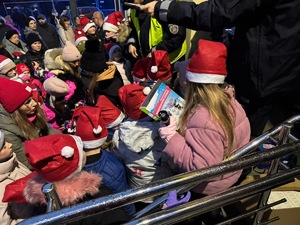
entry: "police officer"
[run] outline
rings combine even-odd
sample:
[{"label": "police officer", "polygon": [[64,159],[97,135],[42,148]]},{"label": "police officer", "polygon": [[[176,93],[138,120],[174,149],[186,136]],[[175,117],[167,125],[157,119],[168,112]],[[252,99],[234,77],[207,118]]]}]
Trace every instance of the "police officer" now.
[{"label": "police officer", "polygon": [[[155,18],[153,18],[149,15],[141,11],[135,9],[131,9],[130,18],[131,16],[131,25],[132,31],[130,36],[127,42],[128,50],[132,57],[137,58],[151,56],[151,52],[158,50],[164,50],[169,53],[170,63],[173,64],[178,60],[183,58],[186,52],[186,44],[185,40],[186,34],[186,30],[184,27],[173,24],[163,23],[158,22]],[[154,0],[124,0],[127,2],[138,4],[145,4],[150,2]],[[124,6],[125,10],[126,8],[125,4]]]}]

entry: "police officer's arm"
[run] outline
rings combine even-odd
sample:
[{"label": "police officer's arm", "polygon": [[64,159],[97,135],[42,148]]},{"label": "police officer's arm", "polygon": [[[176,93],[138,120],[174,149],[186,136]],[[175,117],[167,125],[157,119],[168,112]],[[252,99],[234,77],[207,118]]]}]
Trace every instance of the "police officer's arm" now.
[{"label": "police officer's arm", "polygon": [[171,0],[167,0],[163,1],[151,2],[142,7],[142,10],[152,15],[161,22],[166,22],[181,25],[194,30],[205,30],[210,31],[217,28],[236,25],[236,23],[247,22],[253,21],[257,16],[266,14],[272,4],[276,4],[276,1],[272,0],[263,0],[265,1],[257,0],[210,0],[197,4],[190,2],[178,2]]},{"label": "police officer's arm", "polygon": [[128,47],[128,52],[135,58],[139,57],[138,56],[138,52],[137,51],[138,47],[137,38],[137,33],[135,28],[131,22],[130,28],[131,26],[132,31],[131,31],[129,36],[127,40],[126,46]]},{"label": "police officer's arm", "polygon": [[162,41],[155,46],[155,48],[151,50],[153,51],[154,49],[157,50],[164,50],[170,53],[179,48],[180,48],[185,40],[186,36],[186,31],[185,27],[173,24],[163,24],[163,29],[167,34],[167,38]]}]

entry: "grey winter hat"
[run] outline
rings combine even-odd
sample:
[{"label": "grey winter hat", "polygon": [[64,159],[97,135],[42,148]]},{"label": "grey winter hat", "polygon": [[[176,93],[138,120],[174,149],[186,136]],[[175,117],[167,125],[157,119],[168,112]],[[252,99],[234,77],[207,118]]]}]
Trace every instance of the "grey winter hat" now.
[{"label": "grey winter hat", "polygon": [[5,136],[3,132],[0,130],[0,150],[1,150],[4,144],[4,136]]}]

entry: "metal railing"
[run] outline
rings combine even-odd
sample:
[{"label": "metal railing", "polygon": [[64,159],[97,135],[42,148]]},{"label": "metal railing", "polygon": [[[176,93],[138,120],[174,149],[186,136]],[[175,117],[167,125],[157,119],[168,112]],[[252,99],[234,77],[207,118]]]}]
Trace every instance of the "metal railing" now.
[{"label": "metal railing", "polygon": [[[280,146],[266,152],[261,152],[249,155],[253,150],[270,139],[279,145],[284,144],[288,139],[293,141],[298,140],[290,134],[291,124],[300,121],[300,115],[287,120],[286,123],[272,129],[261,136],[255,139],[238,151],[230,160],[218,165],[212,167],[178,175],[159,181],[153,182],[147,185],[128,190],[117,194],[107,196],[89,201],[39,216],[28,219],[18,224],[51,224],[64,223],[73,221],[96,214],[102,213],[108,210],[121,207],[147,198],[161,195],[175,189],[190,187],[191,188],[200,183],[215,177],[218,177],[224,174],[253,166],[265,161],[270,161],[299,150],[299,143],[293,143],[283,147]],[[278,134],[282,130],[286,130],[280,134],[278,142],[273,136]],[[141,213],[139,217],[144,216]],[[176,217],[174,213],[172,216]],[[169,211],[163,211],[166,213]]]}]

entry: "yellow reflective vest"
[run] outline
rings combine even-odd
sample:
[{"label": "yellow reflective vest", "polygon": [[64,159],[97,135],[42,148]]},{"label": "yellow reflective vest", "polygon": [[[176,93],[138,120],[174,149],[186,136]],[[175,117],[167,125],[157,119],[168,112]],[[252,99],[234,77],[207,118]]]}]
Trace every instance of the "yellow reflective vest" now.
[{"label": "yellow reflective vest", "polygon": [[[151,17],[150,23],[149,36],[149,46],[151,50],[154,47],[159,43],[165,39],[166,39],[167,35],[163,33],[163,30],[161,25],[156,19]],[[168,53],[169,55],[169,60],[171,64],[175,63],[180,58],[185,55],[187,46],[186,45],[186,40],[185,40],[182,45],[181,47],[170,53]],[[140,28],[139,21],[135,14],[136,14],[136,10],[132,9],[131,10],[131,20],[136,29],[136,30],[138,37],[139,44],[141,47],[140,38]]]}]

